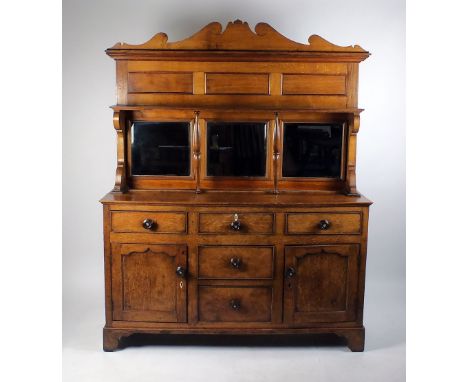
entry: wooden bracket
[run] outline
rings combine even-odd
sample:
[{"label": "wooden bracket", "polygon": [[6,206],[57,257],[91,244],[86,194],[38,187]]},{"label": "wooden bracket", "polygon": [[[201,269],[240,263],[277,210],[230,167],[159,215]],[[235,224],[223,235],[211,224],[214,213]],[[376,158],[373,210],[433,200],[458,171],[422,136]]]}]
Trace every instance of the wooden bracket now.
[{"label": "wooden bracket", "polygon": [[128,191],[127,177],[126,170],[126,116],[124,111],[115,111],[113,115],[113,124],[115,129],[117,133],[117,163],[115,183],[113,190],[113,192],[123,192],[123,193]]},{"label": "wooden bracket", "polygon": [[346,191],[347,195],[356,196],[360,196],[360,194],[357,190],[356,185],[356,163],[357,141],[357,135],[359,131],[360,123],[360,117],[357,113],[348,117],[348,154],[347,159],[346,182]]}]

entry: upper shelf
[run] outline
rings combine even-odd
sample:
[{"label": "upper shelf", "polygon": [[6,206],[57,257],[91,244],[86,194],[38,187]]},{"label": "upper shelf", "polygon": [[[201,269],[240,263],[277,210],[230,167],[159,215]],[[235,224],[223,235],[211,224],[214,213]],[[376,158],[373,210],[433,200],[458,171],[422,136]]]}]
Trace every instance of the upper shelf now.
[{"label": "upper shelf", "polygon": [[229,23],[224,31],[221,24],[217,22],[212,22],[187,39],[175,42],[168,42],[168,36],[164,33],[159,33],[143,44],[134,45],[121,42],[106,50],[107,55],[117,59],[143,58],[158,55],[184,56],[184,52],[193,54],[197,51],[206,54],[216,55],[217,51],[225,54],[238,56],[250,52],[255,51],[258,59],[264,55],[270,58],[272,52],[282,52],[281,56],[312,57],[320,57],[324,58],[332,56],[345,60],[360,62],[369,56],[369,52],[357,45],[344,47],[332,44],[318,35],[311,35],[308,40],[309,44],[301,44],[288,39],[266,23],[258,23],[255,28],[255,33],[251,30],[247,22],[237,20]]},{"label": "upper shelf", "polygon": [[[178,106],[164,105],[111,105],[110,108],[117,112],[118,111],[132,111],[155,110],[167,109],[168,110],[188,110],[193,111],[195,107],[189,106]],[[281,108],[281,112],[286,112],[309,113],[313,112],[320,113],[344,113],[358,115],[365,110],[361,108],[302,108],[293,107],[287,108]],[[270,112],[279,110],[279,108],[269,107],[247,107],[243,108],[238,106],[230,108],[223,106],[212,106],[210,107],[204,107],[203,110],[208,112],[220,110],[227,113],[232,112],[238,113],[243,112],[261,111]]]}]

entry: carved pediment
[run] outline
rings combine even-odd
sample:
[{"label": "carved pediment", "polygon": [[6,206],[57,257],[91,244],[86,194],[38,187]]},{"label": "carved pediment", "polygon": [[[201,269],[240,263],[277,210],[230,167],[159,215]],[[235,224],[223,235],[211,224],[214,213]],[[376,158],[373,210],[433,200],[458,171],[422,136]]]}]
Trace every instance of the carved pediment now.
[{"label": "carved pediment", "polygon": [[229,23],[224,31],[220,22],[213,22],[207,25],[198,32],[186,39],[175,42],[168,42],[168,36],[164,33],[158,33],[145,43],[138,45],[133,45],[125,43],[117,43],[108,51],[117,50],[205,50],[250,51],[277,51],[300,52],[347,53],[369,53],[358,45],[344,47],[332,44],[318,35],[311,35],[308,40],[309,44],[303,44],[295,42],[287,38],[266,23],[258,23],[255,27],[255,32],[251,30],[247,22],[237,20]]}]

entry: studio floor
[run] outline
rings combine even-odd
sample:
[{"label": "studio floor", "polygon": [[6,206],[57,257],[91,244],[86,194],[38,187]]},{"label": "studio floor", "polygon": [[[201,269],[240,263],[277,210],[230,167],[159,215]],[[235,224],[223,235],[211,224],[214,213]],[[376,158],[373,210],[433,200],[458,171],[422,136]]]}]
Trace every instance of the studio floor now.
[{"label": "studio floor", "polygon": [[119,381],[140,382],[168,381],[172,382],[185,381],[196,382],[251,381],[326,382],[345,381],[400,382],[405,380],[405,293],[403,283],[385,282],[367,282],[365,310],[366,346],[364,353],[352,353],[340,339],[325,337],[315,337],[297,338],[293,337],[253,338],[249,337],[231,338],[194,337],[160,338],[146,337],[129,339],[127,348],[111,353],[102,352],[102,330],[104,319],[101,297],[86,291],[64,294],[63,337],[63,378],[65,382]]}]

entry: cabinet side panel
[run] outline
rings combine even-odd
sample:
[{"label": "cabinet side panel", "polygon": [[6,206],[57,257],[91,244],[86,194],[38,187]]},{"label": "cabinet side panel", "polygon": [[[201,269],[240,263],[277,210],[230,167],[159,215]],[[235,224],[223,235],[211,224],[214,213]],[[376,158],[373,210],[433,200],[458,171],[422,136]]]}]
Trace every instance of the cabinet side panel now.
[{"label": "cabinet side panel", "polygon": [[123,105],[127,104],[127,92],[128,94],[127,86],[128,64],[128,60],[116,60],[116,72],[117,94],[117,104]]},{"label": "cabinet side panel", "polygon": [[348,96],[347,107],[350,108],[354,108],[358,106],[358,64],[354,63],[350,63],[348,66],[348,72],[346,84],[346,92]]},{"label": "cabinet side panel", "polygon": [[105,286],[105,304],[106,326],[110,326],[112,321],[112,304],[111,265],[110,237],[110,211],[109,206],[105,205],[103,207],[103,229],[104,251],[104,264]]},{"label": "cabinet side panel", "polygon": [[358,282],[357,305],[357,321],[362,324],[363,322],[364,297],[365,291],[366,264],[367,253],[368,231],[369,207],[362,208],[363,213],[362,224],[363,224],[361,240],[359,262],[359,278]]}]

